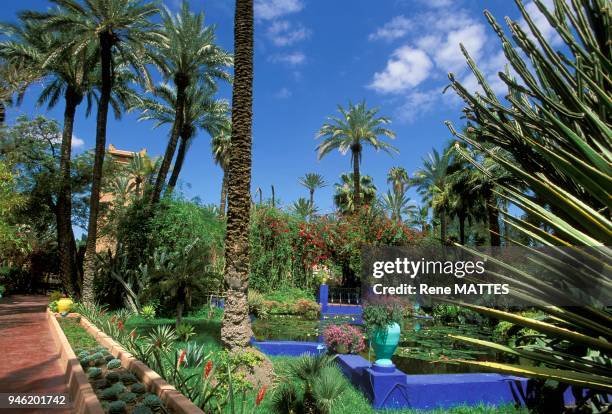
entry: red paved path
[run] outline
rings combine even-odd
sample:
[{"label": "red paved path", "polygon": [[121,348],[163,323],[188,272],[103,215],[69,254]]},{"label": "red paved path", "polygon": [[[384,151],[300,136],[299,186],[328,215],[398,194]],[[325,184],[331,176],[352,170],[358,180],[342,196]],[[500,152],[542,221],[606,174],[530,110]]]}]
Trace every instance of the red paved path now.
[{"label": "red paved path", "polygon": [[[24,296],[16,295],[0,299],[0,393],[67,393],[67,391],[54,340],[51,335],[45,313],[48,300],[45,296]],[[56,409],[0,409],[1,413],[31,414],[36,413],[61,414],[72,412],[67,409]]]}]

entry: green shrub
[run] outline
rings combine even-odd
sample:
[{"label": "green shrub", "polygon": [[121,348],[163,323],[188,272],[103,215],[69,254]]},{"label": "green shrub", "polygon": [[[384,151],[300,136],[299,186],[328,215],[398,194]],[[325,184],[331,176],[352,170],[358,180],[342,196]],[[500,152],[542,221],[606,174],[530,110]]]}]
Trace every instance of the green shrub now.
[{"label": "green shrub", "polygon": [[54,312],[58,312],[58,308],[57,301],[51,301],[48,306],[51,311]]},{"label": "green shrub", "polygon": [[268,314],[268,309],[265,305],[266,300],[264,296],[255,289],[249,289],[248,294],[249,313],[259,318],[263,319],[267,318]]},{"label": "green shrub", "polygon": [[143,306],[140,312],[140,316],[144,319],[147,320],[151,320],[155,318],[156,314],[155,307],[151,305],[146,305],[144,306]]},{"label": "green shrub", "polygon": [[195,336],[195,328],[193,325],[186,323],[180,323],[176,328],[176,334],[180,341],[187,342],[191,337]]},{"label": "green shrub", "polygon": [[61,291],[60,291],[54,290],[56,291],[52,291],[49,296],[49,302],[56,302],[62,298],[64,297],[64,296]]},{"label": "green shrub", "polygon": [[293,314],[302,316],[308,319],[315,320],[319,318],[320,309],[320,305],[314,301],[306,299],[300,299],[295,302],[292,308]]}]

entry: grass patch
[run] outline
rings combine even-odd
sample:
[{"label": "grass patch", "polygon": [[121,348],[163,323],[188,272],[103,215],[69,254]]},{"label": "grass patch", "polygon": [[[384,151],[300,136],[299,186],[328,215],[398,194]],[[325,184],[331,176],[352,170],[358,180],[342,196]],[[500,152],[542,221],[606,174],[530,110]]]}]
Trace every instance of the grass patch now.
[{"label": "grass patch", "polygon": [[95,347],[99,345],[97,341],[92,337],[89,334],[80,324],[77,320],[77,318],[59,318],[58,322],[67,338],[67,339],[73,350],[78,349],[82,349]]}]

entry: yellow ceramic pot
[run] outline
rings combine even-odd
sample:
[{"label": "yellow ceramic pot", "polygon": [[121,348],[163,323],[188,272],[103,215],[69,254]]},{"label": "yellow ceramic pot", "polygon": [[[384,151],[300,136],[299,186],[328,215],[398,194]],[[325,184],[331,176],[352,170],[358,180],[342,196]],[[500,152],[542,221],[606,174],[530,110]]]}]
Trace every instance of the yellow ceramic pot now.
[{"label": "yellow ceramic pot", "polygon": [[67,311],[69,312],[70,311],[73,304],[73,301],[69,298],[62,298],[57,301],[57,306],[59,314],[60,313]]}]

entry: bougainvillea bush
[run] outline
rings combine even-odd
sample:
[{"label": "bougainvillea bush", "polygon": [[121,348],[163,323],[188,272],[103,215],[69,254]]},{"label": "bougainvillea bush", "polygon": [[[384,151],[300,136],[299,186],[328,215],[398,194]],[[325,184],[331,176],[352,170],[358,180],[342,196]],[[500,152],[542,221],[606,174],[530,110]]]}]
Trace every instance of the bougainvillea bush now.
[{"label": "bougainvillea bush", "polygon": [[266,292],[289,286],[314,291],[320,282],[313,269],[324,267],[341,269],[340,282],[344,285],[357,285],[361,262],[361,249],[366,246],[403,246],[416,245],[422,241],[422,234],[403,224],[389,218],[372,208],[365,206],[360,212],[348,215],[334,215],[317,217],[310,222],[277,209],[268,207],[261,207],[254,211],[251,226],[251,271],[250,286],[262,292]]},{"label": "bougainvillea bush", "polygon": [[329,351],[336,353],[344,353],[357,354],[361,352],[365,349],[365,343],[364,336],[360,329],[354,326],[348,324],[336,325],[333,324],[326,327],[323,333],[325,343]]}]

